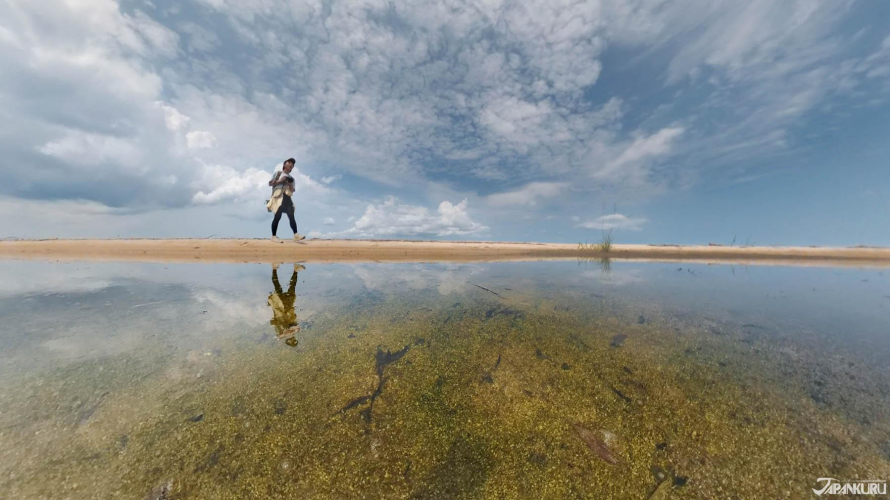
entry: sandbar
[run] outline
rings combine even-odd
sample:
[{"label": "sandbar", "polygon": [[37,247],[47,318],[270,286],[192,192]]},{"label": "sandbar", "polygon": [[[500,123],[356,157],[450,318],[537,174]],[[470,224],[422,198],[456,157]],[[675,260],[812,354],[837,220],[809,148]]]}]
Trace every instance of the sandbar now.
[{"label": "sandbar", "polygon": [[286,241],[279,243],[264,239],[53,239],[0,241],[0,258],[10,259],[127,261],[162,262],[220,262],[263,263],[286,262],[473,262],[572,259],[595,259],[732,264],[880,267],[890,267],[890,247],[768,247],[764,246],[670,245],[615,244],[607,253],[599,248],[575,244],[466,241],[360,240],[313,239],[302,242]]}]

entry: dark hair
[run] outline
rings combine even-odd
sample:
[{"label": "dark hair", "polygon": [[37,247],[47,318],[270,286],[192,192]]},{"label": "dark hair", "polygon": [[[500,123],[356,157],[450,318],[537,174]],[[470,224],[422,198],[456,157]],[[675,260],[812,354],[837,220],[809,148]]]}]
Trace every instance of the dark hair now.
[{"label": "dark hair", "polygon": [[290,158],[286,160],[285,161],[282,165],[289,163],[295,164],[295,160],[294,158]]}]

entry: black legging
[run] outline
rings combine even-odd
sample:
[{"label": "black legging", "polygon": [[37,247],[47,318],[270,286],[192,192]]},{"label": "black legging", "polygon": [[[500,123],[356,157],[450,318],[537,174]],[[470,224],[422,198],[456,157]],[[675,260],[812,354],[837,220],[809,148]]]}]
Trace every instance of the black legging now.
[{"label": "black legging", "polygon": [[272,235],[276,236],[279,222],[283,213],[286,213],[289,219],[291,229],[292,229],[295,235],[298,231],[294,213],[294,206],[291,197],[283,194],[282,202],[275,215],[272,222]]}]

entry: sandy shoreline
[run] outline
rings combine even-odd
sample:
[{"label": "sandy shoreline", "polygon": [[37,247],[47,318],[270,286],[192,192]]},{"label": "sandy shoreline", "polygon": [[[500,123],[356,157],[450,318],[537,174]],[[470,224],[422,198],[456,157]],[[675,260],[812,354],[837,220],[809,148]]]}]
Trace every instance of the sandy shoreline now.
[{"label": "sandy shoreline", "polygon": [[506,261],[568,259],[601,259],[719,263],[734,264],[890,267],[890,248],[772,247],[684,246],[664,245],[614,245],[609,253],[580,247],[576,244],[530,243],[350,240],[312,240],[301,243],[290,242],[276,243],[263,239],[121,239],[117,240],[32,240],[0,241],[0,259],[214,262],[268,263],[273,262],[359,262]]}]

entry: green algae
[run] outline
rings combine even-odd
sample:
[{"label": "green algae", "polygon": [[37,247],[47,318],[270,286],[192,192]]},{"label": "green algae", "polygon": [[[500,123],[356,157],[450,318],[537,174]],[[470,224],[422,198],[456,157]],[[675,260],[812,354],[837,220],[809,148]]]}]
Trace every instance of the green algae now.
[{"label": "green algae", "polygon": [[[295,348],[276,342],[219,341],[214,350],[179,352],[164,349],[77,364],[30,379],[3,395],[0,488],[10,498],[141,498],[155,490],[174,498],[636,498],[808,497],[816,477],[883,478],[890,474],[890,460],[883,446],[890,441],[885,372],[855,369],[857,361],[838,354],[832,360],[780,334],[751,333],[750,327],[694,317],[676,318],[657,304],[605,302],[587,293],[513,293],[494,296],[484,292],[456,300],[424,294],[390,297],[372,293],[320,314]],[[616,464],[599,459],[576,431],[578,427],[615,436]],[[256,330],[256,339],[275,338],[269,331]],[[677,481],[653,477],[656,468]]]}]

